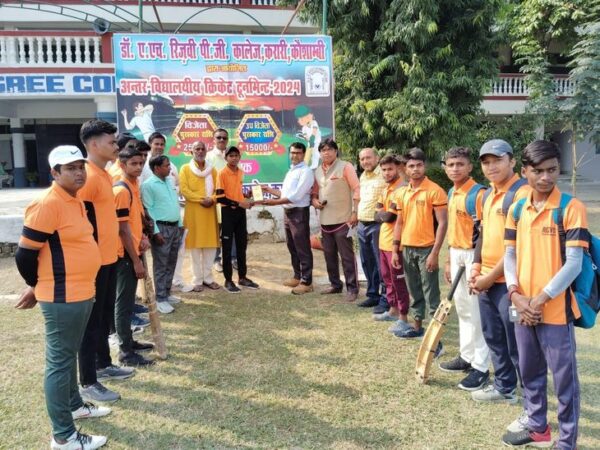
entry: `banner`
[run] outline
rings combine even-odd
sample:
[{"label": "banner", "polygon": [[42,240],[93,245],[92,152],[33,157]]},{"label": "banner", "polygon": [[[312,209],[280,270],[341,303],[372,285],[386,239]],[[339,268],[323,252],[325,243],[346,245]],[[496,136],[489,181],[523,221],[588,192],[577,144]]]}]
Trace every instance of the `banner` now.
[{"label": "banner", "polygon": [[113,38],[119,129],[128,129],[141,139],[146,139],[155,130],[167,136],[166,153],[179,167],[189,161],[192,143],[203,140],[209,151],[214,147],[212,134],[218,127],[229,131],[229,146],[234,145],[242,151],[240,165],[245,174],[245,185],[255,181],[274,184],[281,183],[289,167],[288,146],[295,141],[303,142],[309,148],[307,162],[315,169],[318,163],[318,145],[323,138],[333,136],[333,76],[330,38],[325,36],[203,35],[115,34]]}]

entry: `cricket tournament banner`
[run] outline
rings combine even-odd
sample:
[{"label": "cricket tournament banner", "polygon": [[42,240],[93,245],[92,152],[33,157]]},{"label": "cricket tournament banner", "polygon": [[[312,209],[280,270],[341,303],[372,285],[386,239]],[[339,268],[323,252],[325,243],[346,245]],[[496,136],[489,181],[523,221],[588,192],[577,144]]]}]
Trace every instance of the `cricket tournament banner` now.
[{"label": "cricket tournament banner", "polygon": [[179,167],[189,161],[192,143],[203,140],[209,151],[213,148],[212,132],[219,127],[228,130],[230,138],[229,145],[236,145],[241,151],[241,167],[245,174],[245,185],[254,182],[280,184],[289,167],[288,146],[295,141],[303,142],[308,148],[306,162],[314,168],[318,165],[318,145],[324,137],[333,137],[333,80],[331,39],[325,36],[205,35],[115,34],[113,38],[119,130],[128,130],[141,139],[147,139],[152,132],[158,131],[167,136],[166,154]]}]

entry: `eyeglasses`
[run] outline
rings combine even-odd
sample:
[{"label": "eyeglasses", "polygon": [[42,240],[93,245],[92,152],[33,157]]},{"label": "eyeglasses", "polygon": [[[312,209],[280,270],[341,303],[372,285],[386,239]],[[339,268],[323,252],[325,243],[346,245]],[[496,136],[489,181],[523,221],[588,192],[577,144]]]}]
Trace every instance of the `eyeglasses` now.
[{"label": "eyeglasses", "polygon": [[228,140],[228,137],[226,136],[215,136],[215,139],[218,140]]}]

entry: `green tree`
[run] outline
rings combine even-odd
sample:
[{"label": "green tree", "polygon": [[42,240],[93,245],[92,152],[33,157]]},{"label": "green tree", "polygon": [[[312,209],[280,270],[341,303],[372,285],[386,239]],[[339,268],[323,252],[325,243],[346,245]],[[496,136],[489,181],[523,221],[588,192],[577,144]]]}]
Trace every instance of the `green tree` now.
[{"label": "green tree", "polygon": [[[435,0],[330,0],[328,12],[328,31],[334,41],[334,61],[336,85],[336,117],[337,137],[343,148],[354,150],[368,145],[380,148],[404,149],[417,144],[433,156],[453,145],[460,144],[466,134],[472,134],[475,129],[483,95],[498,70],[497,62],[492,55],[496,47],[493,26],[499,2],[487,0],[447,0],[443,2]],[[307,2],[300,16],[317,24],[321,16],[321,2]]]}]

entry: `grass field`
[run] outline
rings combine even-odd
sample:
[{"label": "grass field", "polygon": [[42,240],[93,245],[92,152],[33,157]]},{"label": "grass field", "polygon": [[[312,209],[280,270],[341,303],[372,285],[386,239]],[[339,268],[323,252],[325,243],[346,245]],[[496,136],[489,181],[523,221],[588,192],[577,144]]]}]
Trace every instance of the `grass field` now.
[{"label": "grass field", "polygon": [[[324,298],[316,294],[299,297],[289,295],[279,286],[291,267],[285,244],[252,244],[249,249],[250,277],[261,284],[262,290],[233,296],[221,291],[211,294],[183,294],[184,302],[173,315],[162,316],[170,358],[149,369],[139,370],[133,380],[106,383],[124,396],[113,408],[113,413],[106,418],[81,423],[83,432],[109,435],[109,449],[368,449],[500,449],[500,438],[505,426],[520,414],[520,406],[475,404],[468,394],[455,387],[460,378],[433,368],[429,385],[418,385],[413,373],[419,341],[401,341],[385,331],[388,325],[374,322],[368,312],[343,302],[341,296]],[[47,449],[51,433],[43,396],[43,322],[39,309],[23,312],[12,309],[13,297],[23,286],[11,260],[1,259],[0,270],[0,449]],[[590,330],[577,330],[579,371],[582,391],[579,449],[600,449],[600,327]],[[444,340],[448,358],[457,354],[457,319],[453,312]],[[322,282],[326,276],[322,254],[316,252],[317,279]],[[556,401],[550,391],[550,424],[556,430]],[[599,232],[600,208],[591,208],[590,221]]]}]

